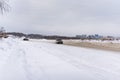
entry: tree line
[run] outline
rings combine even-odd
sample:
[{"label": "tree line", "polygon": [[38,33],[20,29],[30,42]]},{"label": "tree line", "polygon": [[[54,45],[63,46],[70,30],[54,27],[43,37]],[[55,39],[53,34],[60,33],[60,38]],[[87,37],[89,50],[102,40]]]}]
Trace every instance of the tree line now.
[{"label": "tree line", "polygon": [[53,35],[49,35],[35,34],[28,34],[16,32],[9,32],[5,33],[8,35],[12,35],[18,37],[24,37],[34,39],[59,39],[57,38],[64,39],[78,39],[75,37],[71,37],[65,36]]}]

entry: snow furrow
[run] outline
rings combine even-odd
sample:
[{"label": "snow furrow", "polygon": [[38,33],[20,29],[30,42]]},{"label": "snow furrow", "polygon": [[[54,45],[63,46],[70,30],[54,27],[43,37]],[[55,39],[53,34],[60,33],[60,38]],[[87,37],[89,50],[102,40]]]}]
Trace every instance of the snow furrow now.
[{"label": "snow furrow", "polygon": [[45,42],[26,42],[22,41],[19,39],[7,39],[5,40],[1,40],[0,51],[0,80],[120,80],[120,54],[118,54],[111,52],[102,51],[89,49],[79,48],[61,45],[52,44]]}]

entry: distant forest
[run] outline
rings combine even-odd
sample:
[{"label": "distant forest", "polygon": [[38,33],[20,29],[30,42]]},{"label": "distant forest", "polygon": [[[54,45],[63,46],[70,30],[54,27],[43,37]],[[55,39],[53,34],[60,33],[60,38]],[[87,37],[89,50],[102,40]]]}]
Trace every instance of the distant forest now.
[{"label": "distant forest", "polygon": [[8,35],[12,35],[18,37],[24,37],[34,39],[59,39],[57,38],[64,39],[78,39],[75,37],[69,37],[65,36],[53,35],[48,35],[34,34],[27,34],[16,32],[7,32]]},{"label": "distant forest", "polygon": [[93,35],[77,35],[73,37],[64,36],[54,35],[49,35],[35,34],[27,34],[16,32],[6,32],[7,35],[12,35],[18,37],[23,37],[33,39],[75,39],[88,40],[120,40],[120,37],[106,36],[102,36],[97,34]]}]

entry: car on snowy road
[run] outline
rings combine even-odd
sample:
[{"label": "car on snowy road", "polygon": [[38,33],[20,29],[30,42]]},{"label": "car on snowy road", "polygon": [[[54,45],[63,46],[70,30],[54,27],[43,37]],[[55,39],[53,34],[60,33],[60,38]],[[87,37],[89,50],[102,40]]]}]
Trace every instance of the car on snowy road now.
[{"label": "car on snowy road", "polygon": [[62,39],[58,38],[57,40],[56,38],[56,44],[63,44],[63,43]]}]

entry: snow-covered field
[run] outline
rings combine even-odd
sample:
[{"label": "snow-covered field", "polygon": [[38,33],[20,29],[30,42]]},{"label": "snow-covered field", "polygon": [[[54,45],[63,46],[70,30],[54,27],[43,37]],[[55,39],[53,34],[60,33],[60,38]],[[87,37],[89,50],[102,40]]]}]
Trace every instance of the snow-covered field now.
[{"label": "snow-covered field", "polygon": [[116,52],[110,52],[97,50],[91,49],[79,48],[70,46],[60,45],[49,43],[46,41],[30,41],[26,42],[19,39],[7,38],[9,39],[4,39],[0,40],[0,80],[120,80],[120,54]]}]

